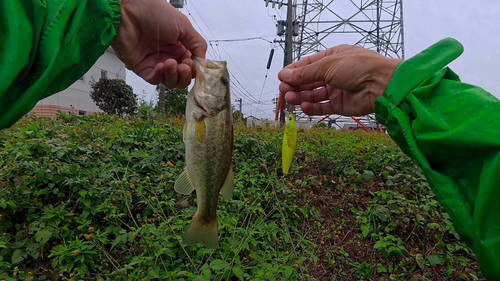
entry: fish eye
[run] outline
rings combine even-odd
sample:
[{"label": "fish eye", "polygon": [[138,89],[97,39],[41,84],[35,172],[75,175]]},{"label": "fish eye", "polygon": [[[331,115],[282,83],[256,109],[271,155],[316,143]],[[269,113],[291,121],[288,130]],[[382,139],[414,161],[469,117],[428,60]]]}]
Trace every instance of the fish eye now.
[{"label": "fish eye", "polygon": [[229,82],[227,78],[225,77],[221,77],[221,83],[225,84],[223,85],[228,85]]}]

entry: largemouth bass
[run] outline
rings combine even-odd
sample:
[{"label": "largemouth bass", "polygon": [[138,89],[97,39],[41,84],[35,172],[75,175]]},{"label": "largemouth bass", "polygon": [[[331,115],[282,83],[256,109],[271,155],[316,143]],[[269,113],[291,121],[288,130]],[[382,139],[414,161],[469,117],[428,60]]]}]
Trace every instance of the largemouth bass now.
[{"label": "largemouth bass", "polygon": [[194,58],[196,70],[195,84],[188,94],[185,117],[186,121],[183,132],[183,139],[185,146],[186,169],[182,173],[177,180],[174,187],[177,192],[184,195],[188,195],[195,189],[197,198],[197,211],[184,236],[184,244],[202,244],[211,249],[218,248],[218,232],[217,209],[220,192],[226,201],[232,196],[234,188],[234,175],[232,167],[233,137],[233,122],[229,82],[229,75],[226,61],[214,61],[198,58]]}]

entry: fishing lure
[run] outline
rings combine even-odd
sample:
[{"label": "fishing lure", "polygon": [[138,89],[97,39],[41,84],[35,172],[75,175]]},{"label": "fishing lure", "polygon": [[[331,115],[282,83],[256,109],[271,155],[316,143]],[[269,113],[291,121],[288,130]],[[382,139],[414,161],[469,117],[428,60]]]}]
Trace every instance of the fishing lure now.
[{"label": "fishing lure", "polygon": [[291,165],[296,147],[297,134],[297,130],[295,120],[293,115],[285,111],[285,129],[283,141],[282,152],[282,158],[283,174],[289,174],[289,169]]}]

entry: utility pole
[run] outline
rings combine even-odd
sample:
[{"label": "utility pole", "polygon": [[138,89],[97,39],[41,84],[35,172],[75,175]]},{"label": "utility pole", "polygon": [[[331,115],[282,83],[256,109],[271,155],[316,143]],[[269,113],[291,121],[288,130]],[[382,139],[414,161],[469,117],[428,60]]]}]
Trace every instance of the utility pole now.
[{"label": "utility pole", "polygon": [[[287,11],[287,19],[285,35],[285,47],[284,60],[283,67],[285,67],[293,62],[293,19],[294,21],[293,11],[292,0],[288,0]],[[281,103],[280,122],[283,126],[285,123],[285,108],[290,112],[291,106],[286,104],[284,92],[281,96]]]},{"label": "utility pole", "polygon": [[165,87],[161,82],[159,85],[159,109],[161,113],[165,112]]},{"label": "utility pole", "polygon": [[[281,36],[285,35],[285,40],[275,40],[274,42],[284,43],[284,56],[283,67],[285,67],[292,63],[293,63],[293,52],[294,54],[293,38],[298,35],[298,31],[299,23],[295,19],[295,9],[297,4],[292,3],[297,0],[264,0],[266,4],[266,8],[271,2],[273,9],[277,4],[280,9],[283,5],[287,5],[287,16],[286,20],[279,20],[277,26],[277,35],[281,37]],[[294,111],[294,107],[286,104],[285,98],[283,93],[280,93],[279,98],[277,103],[278,109],[276,116],[277,121],[279,116],[279,118],[281,125],[285,125],[285,110],[292,112]]]},{"label": "utility pole", "polygon": [[243,121],[242,105],[242,99],[240,98],[241,99],[237,99],[236,102],[239,102],[239,111],[240,119]]}]

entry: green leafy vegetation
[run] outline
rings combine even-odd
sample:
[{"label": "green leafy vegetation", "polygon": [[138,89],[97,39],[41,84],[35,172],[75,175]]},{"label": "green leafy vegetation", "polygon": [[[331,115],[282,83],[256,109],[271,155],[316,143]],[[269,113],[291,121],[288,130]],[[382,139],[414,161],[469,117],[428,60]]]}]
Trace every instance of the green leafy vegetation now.
[{"label": "green leafy vegetation", "polygon": [[219,200],[219,250],[210,250],[198,245],[183,246],[182,237],[196,210],[196,195],[182,196],[173,191],[173,184],[184,167],[184,146],[182,142],[182,119],[141,118],[124,120],[111,116],[67,116],[60,114],[57,121],[46,119],[23,119],[12,128],[0,133],[0,279],[11,280],[478,280],[482,278],[472,252],[459,241],[448,216],[435,199],[417,167],[395,145],[386,135],[318,129],[299,131],[296,158],[287,177],[281,173],[281,152],[282,132],[271,128],[247,128],[238,123],[235,129],[234,155],[235,193],[230,201]]},{"label": "green leafy vegetation", "polygon": [[91,88],[90,95],[91,98],[100,109],[107,114],[114,115],[123,116],[125,115],[132,116],[136,113],[137,105],[137,96],[134,94],[131,86],[121,79],[115,79],[101,78],[97,81],[92,81],[89,83]]}]

